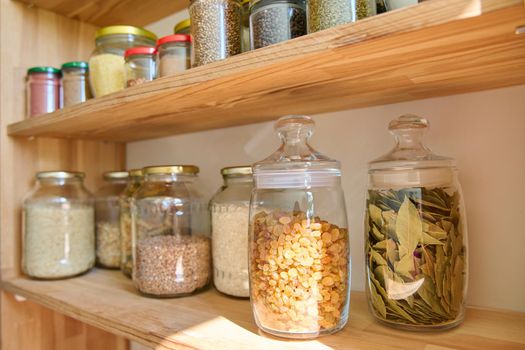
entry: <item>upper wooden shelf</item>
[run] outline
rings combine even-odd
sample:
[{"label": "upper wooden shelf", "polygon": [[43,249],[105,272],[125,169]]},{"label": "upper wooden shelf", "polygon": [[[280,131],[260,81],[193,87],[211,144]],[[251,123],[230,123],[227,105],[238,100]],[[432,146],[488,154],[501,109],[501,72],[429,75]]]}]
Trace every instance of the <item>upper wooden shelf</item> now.
[{"label": "upper wooden shelf", "polygon": [[525,35],[515,35],[517,27],[525,25],[525,9],[523,0],[430,0],[417,5],[341,26],[233,57],[223,61],[192,69],[178,76],[164,78],[49,114],[10,125],[7,132],[14,136],[42,136],[130,141],[266,121],[288,114],[300,113],[311,114],[503,87],[525,83]]},{"label": "upper wooden shelf", "polygon": [[76,19],[85,22],[91,23],[98,26],[105,26],[121,24],[140,26],[144,26],[168,16],[187,7],[190,1],[185,0],[18,0],[24,3],[54,12],[69,18]]},{"label": "upper wooden shelf", "polygon": [[459,327],[450,331],[435,333],[417,333],[400,331],[382,326],[374,321],[367,309],[364,293],[354,292],[351,297],[350,323],[339,333],[312,341],[292,342],[269,337],[258,332],[253,320],[249,301],[227,297],[211,289],[193,296],[175,299],[152,299],[140,296],[135,290],[131,282],[118,271],[95,270],[86,275],[68,280],[43,282],[21,278],[2,282],[2,289],[20,295],[49,308],[94,326],[139,342],[158,350],[185,350],[189,349],[212,350],[226,349],[231,350],[259,349],[270,350],[388,349],[523,349],[525,345],[525,313],[509,312],[471,308],[467,310],[465,322]]}]

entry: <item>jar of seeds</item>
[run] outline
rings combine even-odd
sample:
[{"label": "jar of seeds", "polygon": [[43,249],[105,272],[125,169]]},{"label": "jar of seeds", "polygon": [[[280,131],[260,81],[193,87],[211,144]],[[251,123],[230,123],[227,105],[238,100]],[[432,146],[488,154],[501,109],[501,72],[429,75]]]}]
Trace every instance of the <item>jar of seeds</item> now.
[{"label": "jar of seeds", "polygon": [[132,274],[132,266],[133,262],[132,255],[132,233],[131,210],[131,202],[133,194],[136,192],[142,182],[143,177],[141,169],[134,169],[129,171],[129,180],[127,185],[120,197],[120,230],[121,260],[120,266],[121,270],[126,276],[131,278]]},{"label": "jar of seeds", "polygon": [[212,221],[212,250],[214,273],[214,284],[217,290],[223,293],[238,297],[249,297],[248,258],[248,237],[249,203],[253,185],[252,170],[249,166],[225,168],[221,170],[224,181],[224,185],[211,200],[210,204]]},{"label": "jar of seeds", "polygon": [[376,15],[378,12],[378,5],[381,6],[381,3],[385,1],[383,0],[355,0],[356,2],[356,19],[358,20],[366,18],[372,16]]},{"label": "jar of seeds", "polygon": [[[310,33],[315,32],[355,21],[355,0],[332,0],[328,1],[324,0],[310,0],[307,2],[308,22],[308,32]],[[370,0],[374,2],[376,0]]]},{"label": "jar of seeds", "polygon": [[127,186],[128,178],[128,172],[122,172],[107,172],[103,175],[104,181],[104,185],[96,192],[95,197],[96,231],[96,249],[97,265],[104,268],[119,269],[121,258],[120,253],[121,249],[120,244],[120,195]]},{"label": "jar of seeds", "polygon": [[155,297],[174,297],[188,295],[207,286],[211,278],[211,244],[209,236],[209,216],[208,205],[199,194],[197,176],[199,169],[194,166],[161,166],[143,168],[144,181],[132,198],[133,260],[133,281],[138,290],[145,295]]},{"label": "jar of seeds", "polygon": [[194,59],[194,66],[199,66],[217,61],[241,53],[241,6],[239,0],[191,0],[189,10],[191,22],[191,34],[193,39]]},{"label": "jar of seeds", "polygon": [[250,29],[249,25],[250,11],[250,0],[241,0],[242,12],[242,20],[241,18],[242,31],[241,36],[242,34],[242,52],[250,51],[251,47],[250,46]]},{"label": "jar of seeds", "polygon": [[35,188],[24,202],[23,209],[23,257],[22,268],[28,276],[41,279],[57,279],[75,276],[83,273],[91,269],[95,261],[94,229],[95,221],[93,196],[86,189],[83,184],[84,174],[77,172],[55,171],[57,172],[41,172],[36,175],[37,182]]},{"label": "jar of seeds", "polygon": [[298,37],[307,34],[306,4],[304,0],[252,0],[250,3],[250,26],[251,48],[256,49]]}]

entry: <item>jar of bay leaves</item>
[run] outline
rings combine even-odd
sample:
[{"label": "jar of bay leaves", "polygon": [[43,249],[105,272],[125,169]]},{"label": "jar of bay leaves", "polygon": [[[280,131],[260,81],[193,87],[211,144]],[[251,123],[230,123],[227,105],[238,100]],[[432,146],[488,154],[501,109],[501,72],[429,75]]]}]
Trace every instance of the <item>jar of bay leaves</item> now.
[{"label": "jar of bay leaves", "polygon": [[467,232],[464,202],[457,174],[456,164],[453,159],[434,155],[422,142],[423,135],[429,126],[427,120],[413,115],[406,115],[390,122],[389,129],[396,139],[396,146],[390,153],[369,163],[369,185],[365,225],[367,281],[367,291],[370,309],[376,318],[383,323],[396,327],[417,330],[447,329],[460,324],[464,318],[465,300],[467,285]]},{"label": "jar of bay leaves", "polygon": [[132,265],[133,261],[132,256],[132,232],[131,209],[131,202],[133,194],[136,192],[142,182],[143,178],[141,169],[134,169],[129,171],[129,180],[126,187],[120,196],[120,237],[121,257],[120,268],[124,275],[131,278],[132,274]]}]

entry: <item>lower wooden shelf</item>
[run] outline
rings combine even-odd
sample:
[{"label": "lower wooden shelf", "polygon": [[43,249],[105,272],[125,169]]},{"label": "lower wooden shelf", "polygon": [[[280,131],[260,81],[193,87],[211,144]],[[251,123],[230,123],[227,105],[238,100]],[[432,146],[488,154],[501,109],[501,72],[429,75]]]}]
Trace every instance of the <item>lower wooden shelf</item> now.
[{"label": "lower wooden shelf", "polygon": [[320,338],[313,341],[286,341],[269,337],[259,333],[253,319],[248,301],[230,298],[211,289],[190,297],[174,299],[153,299],[140,296],[135,290],[131,282],[118,271],[95,270],[81,277],[59,281],[37,281],[24,278],[2,281],[3,290],[22,296],[64,314],[94,326],[139,342],[158,350],[214,349],[265,349],[302,349],[428,349],[525,349],[525,313],[469,308],[463,325],[453,330],[437,333],[416,333],[399,331],[382,326],[374,321],[368,312],[364,293],[353,292],[351,302],[351,318],[346,328],[335,335]]}]

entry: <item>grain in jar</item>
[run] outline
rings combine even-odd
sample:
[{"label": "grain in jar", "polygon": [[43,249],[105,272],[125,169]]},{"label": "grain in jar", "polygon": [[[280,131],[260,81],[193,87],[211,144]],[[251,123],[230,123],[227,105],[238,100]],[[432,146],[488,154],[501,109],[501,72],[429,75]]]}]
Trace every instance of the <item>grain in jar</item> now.
[{"label": "grain in jar", "polygon": [[250,28],[249,24],[250,12],[250,0],[241,0],[241,24],[242,30],[241,34],[242,38],[242,52],[251,51],[250,38]]},{"label": "grain in jar", "polygon": [[60,99],[61,83],[60,78],[61,74],[61,70],[51,67],[33,67],[27,70],[26,97],[26,112],[28,118],[52,112],[60,108],[61,103]]},{"label": "grain in jar", "polygon": [[358,20],[373,16],[377,14],[377,11],[378,1],[374,0],[356,0],[356,17]]},{"label": "grain in jar", "polygon": [[158,76],[161,77],[172,75],[183,72],[186,70],[191,68],[191,36],[183,34],[175,34],[160,38],[157,44],[158,60]]},{"label": "grain in jar", "polygon": [[[307,2],[308,22],[308,32],[310,33],[315,32],[355,21],[355,0],[332,0],[328,1],[324,0],[310,0]],[[374,2],[376,0],[370,0]]]},{"label": "grain in jar", "polygon": [[139,188],[143,178],[141,169],[134,169],[129,171],[129,180],[126,187],[120,196],[120,229],[121,259],[120,268],[124,275],[131,278],[132,274],[132,266],[133,262],[132,255],[132,228],[131,205],[132,196],[137,190]]},{"label": "grain in jar", "polygon": [[156,77],[156,48],[152,47],[135,47],[126,50],[124,55],[125,61],[126,87],[130,87],[142,84],[142,83],[154,80]]},{"label": "grain in jar", "polygon": [[91,93],[88,79],[88,63],[82,61],[66,62],[62,66],[62,77],[63,99],[63,107],[70,106],[84,102],[91,98]]}]

